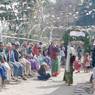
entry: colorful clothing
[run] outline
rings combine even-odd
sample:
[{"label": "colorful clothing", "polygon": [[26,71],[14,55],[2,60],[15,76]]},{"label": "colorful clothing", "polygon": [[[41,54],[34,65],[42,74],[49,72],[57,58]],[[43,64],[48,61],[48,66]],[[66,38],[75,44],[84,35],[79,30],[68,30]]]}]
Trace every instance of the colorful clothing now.
[{"label": "colorful clothing", "polygon": [[10,80],[11,78],[11,69],[8,63],[7,64],[7,59],[5,53],[4,52],[0,52],[0,58],[1,66],[5,69],[6,73],[6,75],[5,75],[7,80]]},{"label": "colorful clothing", "polygon": [[77,60],[75,60],[74,63],[74,70],[77,70],[75,71],[80,72],[81,65],[79,61]]},{"label": "colorful clothing", "polygon": [[51,59],[49,56],[44,56],[44,62],[48,64],[47,65],[51,67],[51,62],[52,64]]},{"label": "colorful clothing", "polygon": [[32,58],[30,59],[29,60],[30,64],[31,62],[31,69],[34,71],[38,71],[39,67],[39,64],[37,60],[38,59]]},{"label": "colorful clothing", "polygon": [[69,44],[67,50],[67,55],[66,64],[65,71],[64,75],[63,80],[64,81],[69,85],[73,83],[73,74],[74,68],[73,67],[73,63],[75,60],[75,54],[74,56],[70,46]]},{"label": "colorful clothing", "polygon": [[7,73],[5,67],[1,66],[0,66],[0,76],[1,76],[3,80],[7,79]]},{"label": "colorful clothing", "polygon": [[60,66],[60,61],[59,60],[61,59],[57,58],[53,60],[52,61],[52,76],[57,76],[59,74]]},{"label": "colorful clothing", "polygon": [[70,58],[69,71],[65,70],[65,71],[64,75],[63,80],[69,85],[73,83],[73,71],[74,71],[73,67],[73,63],[75,60],[75,56],[72,56],[71,54]]},{"label": "colorful clothing", "polygon": [[52,49],[51,55],[50,53],[51,57],[52,63],[52,76],[57,76],[59,73],[60,61],[60,59],[58,55],[59,51],[57,47],[53,46],[55,47],[50,48]]},{"label": "colorful clothing", "polygon": [[24,70],[24,68],[22,64],[20,63],[19,62],[19,54],[17,50],[12,50],[8,52],[8,58],[7,59],[10,64],[12,64],[13,68],[13,74],[15,77],[22,76],[23,76]]},{"label": "colorful clothing", "polygon": [[39,76],[38,77],[39,80],[48,80],[50,78],[50,74],[48,73],[46,73],[45,66],[43,65],[42,64],[38,72]]},{"label": "colorful clothing", "polygon": [[35,45],[32,50],[33,55],[36,56],[34,55],[39,56],[40,54],[41,48],[40,48],[36,45]]}]

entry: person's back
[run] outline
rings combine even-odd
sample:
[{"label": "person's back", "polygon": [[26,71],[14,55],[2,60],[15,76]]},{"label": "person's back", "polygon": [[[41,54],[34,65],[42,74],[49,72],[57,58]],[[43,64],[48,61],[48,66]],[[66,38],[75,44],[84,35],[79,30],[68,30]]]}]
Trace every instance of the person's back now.
[{"label": "person's back", "polygon": [[19,55],[16,49],[14,51],[13,49],[15,61],[19,62]]},{"label": "person's back", "polygon": [[44,76],[42,75],[46,75],[46,71],[44,65],[42,65],[39,70],[39,72],[38,70],[39,75]]},{"label": "person's back", "polygon": [[41,66],[38,72],[39,76],[38,77],[39,80],[48,80],[50,78],[50,74],[48,73],[46,73],[46,69],[44,64],[42,65]]}]

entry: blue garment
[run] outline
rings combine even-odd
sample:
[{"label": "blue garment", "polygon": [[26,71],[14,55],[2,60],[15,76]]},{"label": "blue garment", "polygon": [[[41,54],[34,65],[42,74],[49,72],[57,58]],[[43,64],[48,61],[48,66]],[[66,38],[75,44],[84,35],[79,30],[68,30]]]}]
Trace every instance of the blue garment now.
[{"label": "blue garment", "polygon": [[9,55],[9,61],[13,66],[13,70],[14,76],[18,77],[16,76],[22,76],[24,71],[24,68],[22,64],[18,62],[19,60],[19,54],[16,50],[12,50],[10,54]]},{"label": "blue garment", "polygon": [[14,54],[14,58],[16,62],[19,62],[19,54],[17,50],[13,50]]},{"label": "blue garment", "polygon": [[2,65],[0,68],[0,76],[1,76],[3,80],[7,79],[7,74],[6,70]]},{"label": "blue garment", "polygon": [[32,52],[32,48],[30,47],[25,50],[27,50],[27,54],[31,54]]},{"label": "blue garment", "polygon": [[46,71],[43,65],[42,65],[39,70],[38,73],[39,74],[38,79],[41,80],[48,80],[50,78],[50,74],[48,73],[46,73]]},{"label": "blue garment", "polygon": [[51,63],[51,58],[48,56],[44,56],[44,62],[48,64],[50,67],[51,65],[52,61]]},{"label": "blue garment", "polygon": [[41,80],[48,80],[50,78],[50,74],[45,74],[47,75],[39,76],[38,75],[38,79]]},{"label": "blue garment", "polygon": [[23,76],[24,68],[22,64],[18,62],[14,62],[16,63],[12,63],[13,67],[13,72],[14,76],[18,77],[19,76]]}]

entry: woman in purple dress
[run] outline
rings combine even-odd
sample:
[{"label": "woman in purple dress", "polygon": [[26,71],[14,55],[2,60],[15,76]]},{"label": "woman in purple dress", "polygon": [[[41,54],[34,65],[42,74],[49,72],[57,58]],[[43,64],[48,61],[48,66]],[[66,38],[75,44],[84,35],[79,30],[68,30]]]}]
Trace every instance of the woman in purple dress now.
[{"label": "woman in purple dress", "polygon": [[31,56],[29,59],[28,59],[31,64],[31,69],[34,71],[38,71],[39,67],[39,65],[38,61],[36,57]]}]

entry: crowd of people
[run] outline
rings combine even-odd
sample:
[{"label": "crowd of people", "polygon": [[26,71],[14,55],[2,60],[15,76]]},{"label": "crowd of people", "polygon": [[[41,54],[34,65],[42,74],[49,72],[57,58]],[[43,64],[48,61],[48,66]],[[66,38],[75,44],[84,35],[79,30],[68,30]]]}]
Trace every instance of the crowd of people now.
[{"label": "crowd of people", "polygon": [[82,46],[76,47],[78,46],[73,45],[70,43],[67,47],[67,51],[66,64],[65,73],[63,79],[68,85],[74,84],[73,83],[73,72],[78,73],[80,73],[80,71],[84,71],[84,73],[86,73],[90,72],[91,68],[91,58],[90,53],[85,53]]},{"label": "crowd of people", "polygon": [[67,51],[66,64],[65,73],[63,79],[68,85],[74,84],[73,83],[73,72],[78,73],[81,71],[85,72],[83,73],[88,73],[92,72],[92,74],[90,78],[90,83],[92,83],[93,91],[95,94],[95,45],[94,43],[90,52],[82,52],[84,51],[83,48],[79,47],[77,48],[71,44],[70,43],[67,47]]},{"label": "crowd of people", "polygon": [[[60,49],[59,51],[60,47],[59,46],[53,43],[46,48],[43,48],[43,46],[41,42],[33,44],[26,41],[21,44],[17,41],[13,43],[9,43],[5,45],[1,42],[0,43],[0,76],[1,84],[2,86],[5,82],[10,83],[11,80],[15,80],[16,81],[20,78],[24,80],[27,80],[27,78],[32,77],[34,76],[32,75],[36,73],[38,74],[37,77],[39,80],[47,80],[52,76],[56,76],[58,75],[60,71],[59,72],[60,64],[60,51],[61,51],[62,54],[62,52]],[[46,72],[50,70],[51,68],[51,73],[48,73]]]},{"label": "crowd of people", "polygon": [[43,45],[41,42],[37,43],[33,43],[35,44],[26,41],[22,43],[22,44],[17,41],[15,42],[9,42],[9,43],[5,45],[1,42],[0,43],[0,84],[1,86],[5,85],[6,81],[8,84],[12,80],[18,81],[19,78],[25,80],[26,80],[30,77],[33,77],[34,74],[37,73],[37,79],[40,80],[47,80],[51,77],[56,77],[58,76],[60,72],[60,68],[63,67],[65,68],[65,73],[63,79],[65,82],[69,84],[69,85],[73,83],[73,72],[78,73],[81,71],[79,70],[84,70],[85,74],[86,73],[90,72],[91,68],[93,68],[93,75],[92,79],[95,80],[95,46],[92,51],[92,55],[91,57],[90,53],[84,53],[83,48],[80,47],[80,46],[76,48],[76,46],[70,45],[66,46],[62,44],[58,44],[55,42],[51,42],[51,44],[47,46],[43,47]]}]

